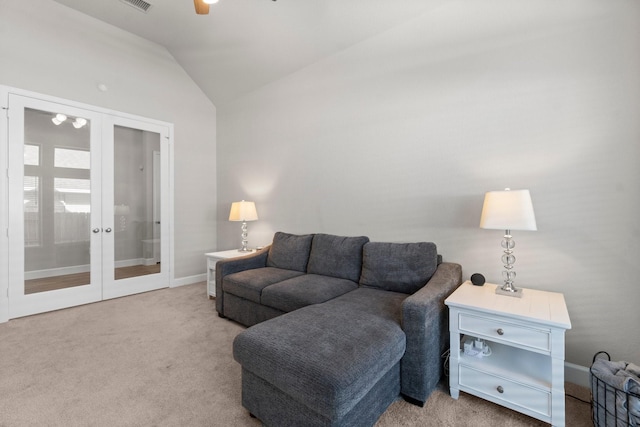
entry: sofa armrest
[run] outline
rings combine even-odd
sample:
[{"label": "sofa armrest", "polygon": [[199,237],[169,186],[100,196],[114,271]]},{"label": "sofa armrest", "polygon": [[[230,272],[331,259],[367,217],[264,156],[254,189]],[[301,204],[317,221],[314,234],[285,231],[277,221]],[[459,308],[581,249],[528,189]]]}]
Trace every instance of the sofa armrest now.
[{"label": "sofa armrest", "polygon": [[462,282],[462,269],[459,264],[444,262],[439,265],[436,271],[426,285],[412,295],[405,299],[402,306],[402,327],[406,335],[406,351],[402,361],[402,388],[401,392],[408,401],[422,405],[437,385],[441,377],[443,370],[441,355],[449,346],[448,315],[444,301]]},{"label": "sofa armrest", "polygon": [[215,277],[216,295],[216,310],[220,315],[224,315],[224,296],[222,288],[222,281],[225,276],[242,271],[266,267],[267,259],[270,246],[267,246],[253,254],[240,257],[221,260],[216,263]]}]

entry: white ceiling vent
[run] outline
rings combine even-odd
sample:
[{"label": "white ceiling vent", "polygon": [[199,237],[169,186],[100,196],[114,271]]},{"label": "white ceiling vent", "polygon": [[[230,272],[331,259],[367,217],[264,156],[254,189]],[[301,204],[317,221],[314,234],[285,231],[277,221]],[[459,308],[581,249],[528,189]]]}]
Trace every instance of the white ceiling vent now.
[{"label": "white ceiling vent", "polygon": [[149,3],[143,0],[119,0],[122,2],[142,12],[147,12],[148,10],[152,5]]}]

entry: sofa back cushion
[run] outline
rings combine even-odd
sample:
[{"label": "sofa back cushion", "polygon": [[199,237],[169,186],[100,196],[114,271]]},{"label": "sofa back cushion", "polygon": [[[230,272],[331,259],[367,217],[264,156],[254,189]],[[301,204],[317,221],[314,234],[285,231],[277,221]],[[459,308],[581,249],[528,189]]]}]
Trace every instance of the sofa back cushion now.
[{"label": "sofa back cushion", "polygon": [[324,234],[316,234],[313,238],[307,271],[307,273],[329,276],[351,280],[357,283],[360,276],[362,265],[363,247],[369,240],[367,236],[352,237],[348,237]]},{"label": "sofa back cushion", "polygon": [[436,245],[430,242],[402,243],[370,242],[365,245],[363,251],[363,261],[362,274],[359,282],[361,286],[408,294],[412,294],[424,286],[436,271],[438,263],[438,257]]},{"label": "sofa back cushion", "polygon": [[308,264],[313,234],[301,235],[297,235],[280,232],[276,232],[268,254],[267,263],[267,267],[273,267],[290,270],[305,272]]}]

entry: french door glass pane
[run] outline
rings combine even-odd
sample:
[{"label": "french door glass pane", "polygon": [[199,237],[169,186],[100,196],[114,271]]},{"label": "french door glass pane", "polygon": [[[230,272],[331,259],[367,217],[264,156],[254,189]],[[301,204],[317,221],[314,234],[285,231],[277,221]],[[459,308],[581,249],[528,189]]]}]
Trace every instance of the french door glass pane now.
[{"label": "french door glass pane", "polygon": [[39,152],[40,154],[39,146],[35,145],[31,145],[25,144],[24,147],[24,164],[27,165],[38,166],[40,163],[40,157]]},{"label": "french door glass pane", "polygon": [[90,174],[90,121],[80,117],[70,117],[54,112],[25,108],[24,129],[24,244],[25,294],[47,291],[89,284],[90,280]]},{"label": "french door glass pane", "polygon": [[90,153],[87,151],[75,149],[57,148],[55,150],[55,167],[63,167],[75,169],[81,169],[90,170]]},{"label": "french door glass pane", "polygon": [[54,240],[55,244],[73,243],[80,242],[88,242],[90,238],[89,232],[90,226],[90,180],[86,179],[60,178],[54,178],[54,202],[55,218],[54,225],[55,235]]},{"label": "french door glass pane", "polygon": [[40,223],[40,192],[39,177],[35,176],[24,176],[24,191],[23,195],[24,203],[24,241],[25,246],[41,246],[41,234]]},{"label": "french door glass pane", "polygon": [[160,134],[122,126],[114,126],[114,226],[115,276],[116,280],[156,273],[160,273],[160,221],[160,171],[159,166]]}]

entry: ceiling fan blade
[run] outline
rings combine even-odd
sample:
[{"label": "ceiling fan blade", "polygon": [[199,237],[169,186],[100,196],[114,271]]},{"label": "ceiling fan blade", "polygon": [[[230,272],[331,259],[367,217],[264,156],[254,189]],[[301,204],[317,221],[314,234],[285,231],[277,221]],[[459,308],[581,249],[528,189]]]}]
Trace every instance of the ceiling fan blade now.
[{"label": "ceiling fan blade", "polygon": [[194,0],[194,4],[195,8],[197,14],[201,15],[205,15],[209,13],[209,4],[206,3],[205,4],[203,0]]}]

